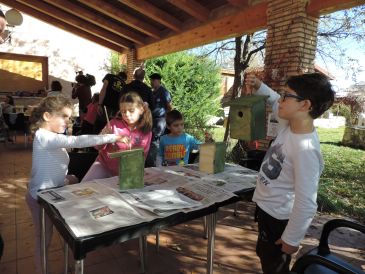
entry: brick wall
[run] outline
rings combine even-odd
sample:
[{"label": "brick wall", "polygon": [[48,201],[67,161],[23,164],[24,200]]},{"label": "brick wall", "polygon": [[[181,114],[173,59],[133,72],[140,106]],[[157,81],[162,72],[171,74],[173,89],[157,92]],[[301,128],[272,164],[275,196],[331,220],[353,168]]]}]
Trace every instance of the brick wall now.
[{"label": "brick wall", "polygon": [[267,13],[268,17],[268,28],[266,45],[265,68],[265,82],[275,89],[282,87],[289,76],[314,71],[314,63],[317,40],[317,36],[318,18],[311,17],[306,14],[306,5],[309,0],[269,0]]},{"label": "brick wall", "polygon": [[136,67],[140,66],[141,65],[141,61],[137,60],[136,56],[136,52],[135,49],[129,49],[127,53],[127,73],[128,77],[127,82],[129,82],[133,80],[133,73]]},{"label": "brick wall", "polygon": [[[309,0],[269,0],[267,14],[267,33],[264,78],[264,82],[275,90],[280,90],[285,84],[286,79],[290,76],[308,72],[314,72],[314,63],[317,39],[318,18],[306,15],[306,5]],[[268,145],[270,138],[261,141],[259,147],[265,149]],[[271,111],[268,107],[267,111]]]}]

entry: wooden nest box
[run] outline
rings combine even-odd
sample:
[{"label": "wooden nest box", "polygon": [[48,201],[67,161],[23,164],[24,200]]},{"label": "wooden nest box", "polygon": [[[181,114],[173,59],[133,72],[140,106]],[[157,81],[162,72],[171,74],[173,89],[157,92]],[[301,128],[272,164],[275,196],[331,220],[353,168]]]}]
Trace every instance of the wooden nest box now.
[{"label": "wooden nest box", "polygon": [[261,139],[265,138],[266,134],[265,124],[266,122],[266,96],[251,95],[238,98],[224,104],[224,106],[230,106],[229,118],[230,128],[230,137],[234,139],[249,141]]},{"label": "wooden nest box", "polygon": [[119,158],[119,185],[121,190],[143,188],[144,186],[144,149],[131,149],[133,150],[128,150],[110,153],[107,154],[111,158]]}]

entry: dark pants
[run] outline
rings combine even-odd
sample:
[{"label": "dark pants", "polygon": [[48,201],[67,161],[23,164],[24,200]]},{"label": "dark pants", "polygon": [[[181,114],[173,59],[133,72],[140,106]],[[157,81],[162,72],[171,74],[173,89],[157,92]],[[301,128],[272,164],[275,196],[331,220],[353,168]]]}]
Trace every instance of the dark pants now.
[{"label": "dark pants", "polygon": [[160,117],[162,118],[154,118],[153,121],[152,138],[148,155],[147,156],[145,164],[145,167],[155,167],[156,165],[156,160],[159,153],[159,141],[161,136],[164,135],[166,127],[166,121],[165,117]]},{"label": "dark pants", "polygon": [[291,259],[291,255],[289,255],[281,251],[281,245],[276,245],[275,242],[281,238],[282,234],[286,227],[288,220],[279,220],[271,216],[257,206],[256,209],[255,218],[258,224],[259,233],[256,248],[256,252],[259,258],[260,258],[262,270],[264,274],[285,274],[289,273],[289,267]]},{"label": "dark pants", "polygon": [[82,135],[89,134],[96,134],[98,133],[94,133],[94,125],[91,124],[85,120],[82,123],[81,129],[81,133]]}]

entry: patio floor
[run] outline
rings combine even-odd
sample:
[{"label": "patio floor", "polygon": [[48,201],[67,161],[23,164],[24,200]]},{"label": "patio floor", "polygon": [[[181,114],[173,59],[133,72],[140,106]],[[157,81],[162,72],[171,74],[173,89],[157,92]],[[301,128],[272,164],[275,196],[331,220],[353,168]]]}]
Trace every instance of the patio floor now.
[{"label": "patio floor", "polygon": [[[25,148],[21,136],[16,144],[0,144],[0,230],[5,243],[4,253],[0,263],[0,274],[30,274],[35,273],[34,261],[33,232],[33,225],[24,197],[31,167],[31,147]],[[238,203],[239,217],[233,217],[233,206],[222,208],[219,214],[216,232],[214,273],[260,273],[260,266],[259,261],[255,254],[255,245],[257,234],[257,228],[252,218],[254,207],[253,203],[247,202]],[[160,251],[156,252],[154,235],[148,236],[147,273],[178,273],[182,274],[193,273],[205,273],[207,240],[203,238],[203,229],[202,220],[196,220],[160,232]],[[131,241],[89,253],[85,261],[85,274],[104,273],[110,274],[119,273],[139,273],[138,241],[132,239]],[[346,259],[359,266],[365,268],[365,241],[355,233],[349,238],[344,238],[343,233],[339,233],[335,250],[342,254]],[[63,254],[61,237],[55,231],[53,238],[49,256],[50,270],[52,274],[63,273]],[[303,244],[301,252],[317,245],[321,224],[334,216],[319,216],[314,221]],[[70,254],[70,265],[73,261]]]}]

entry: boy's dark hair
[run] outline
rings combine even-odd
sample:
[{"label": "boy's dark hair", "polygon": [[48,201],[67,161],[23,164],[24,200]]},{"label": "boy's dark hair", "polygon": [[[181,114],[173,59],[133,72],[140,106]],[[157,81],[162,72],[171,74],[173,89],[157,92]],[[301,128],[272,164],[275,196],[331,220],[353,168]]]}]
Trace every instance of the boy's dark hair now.
[{"label": "boy's dark hair", "polygon": [[135,79],[141,81],[143,81],[145,76],[145,71],[144,69],[139,67],[140,68],[137,68],[135,69],[133,74],[134,78]]},{"label": "boy's dark hair", "polygon": [[176,121],[181,120],[183,120],[183,115],[177,110],[172,110],[168,112],[167,111],[166,118],[166,124],[169,126]]},{"label": "boy's dark hair", "polygon": [[124,81],[128,80],[127,79],[127,73],[123,71],[122,71],[118,73],[118,76]]},{"label": "boy's dark hair", "polygon": [[0,17],[5,18],[5,14],[0,10]]},{"label": "boy's dark hair", "polygon": [[60,82],[58,81],[52,81],[51,84],[51,90],[54,91],[62,91],[62,86]]},{"label": "boy's dark hair", "polygon": [[12,96],[10,95],[6,95],[6,96],[8,99],[8,104],[14,106],[14,100]]},{"label": "boy's dark hair", "polygon": [[293,90],[301,97],[311,102],[311,108],[309,114],[313,119],[317,118],[321,115],[327,110],[331,107],[334,101],[334,92],[332,86],[327,77],[321,74],[317,73],[309,73],[311,74],[306,74],[295,76],[290,77],[286,82],[287,86]]},{"label": "boy's dark hair", "polygon": [[161,80],[162,78],[160,74],[158,73],[154,73],[150,75],[150,79],[153,80]]}]

